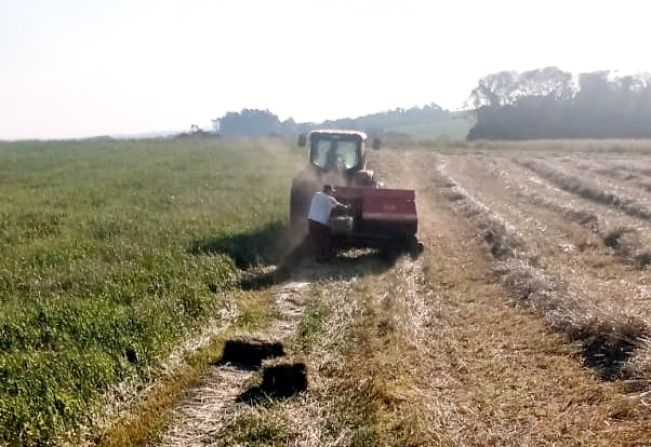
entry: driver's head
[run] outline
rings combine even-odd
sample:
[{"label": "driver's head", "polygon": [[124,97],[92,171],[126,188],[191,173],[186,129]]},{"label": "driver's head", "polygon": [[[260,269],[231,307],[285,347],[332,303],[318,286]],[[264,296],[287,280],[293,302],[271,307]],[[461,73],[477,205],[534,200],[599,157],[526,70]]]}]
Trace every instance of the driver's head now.
[{"label": "driver's head", "polygon": [[333,195],[334,193],[334,189],[331,184],[327,184],[323,186],[323,192],[329,195]]}]

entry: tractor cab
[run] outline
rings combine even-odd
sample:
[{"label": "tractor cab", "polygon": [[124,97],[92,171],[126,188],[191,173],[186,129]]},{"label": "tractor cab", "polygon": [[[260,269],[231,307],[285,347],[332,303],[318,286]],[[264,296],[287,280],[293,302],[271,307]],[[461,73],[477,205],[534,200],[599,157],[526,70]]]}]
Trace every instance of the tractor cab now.
[{"label": "tractor cab", "polygon": [[310,132],[307,137],[299,138],[299,145],[308,145],[309,149],[309,160],[312,166],[320,171],[325,172],[335,171],[342,172],[354,172],[364,169],[365,163],[365,147],[366,136],[363,132],[322,130]]},{"label": "tractor cab", "polygon": [[[365,247],[385,249],[394,247],[407,248],[411,251],[422,249],[415,237],[417,230],[417,219],[415,203],[415,194],[414,190],[386,189],[374,177],[373,171],[367,169],[365,145],[367,137],[363,132],[347,130],[315,130],[306,135],[300,135],[298,142],[299,146],[309,148],[309,163],[293,178],[290,199],[290,219],[293,235],[301,240],[307,229],[309,207],[314,194],[322,189],[324,185],[334,186],[334,196],[340,202],[349,206],[344,214],[331,216],[330,227],[333,245],[338,248]],[[380,142],[375,138],[371,145],[373,149],[379,149]]]},{"label": "tractor cab", "polygon": [[[299,146],[303,147],[308,146],[309,150],[309,161],[312,167],[321,173],[336,172],[343,174],[352,174],[365,170],[366,162],[365,144],[367,139],[366,134],[358,131],[342,130],[315,130],[306,135],[299,136]],[[373,139],[373,149],[379,149],[379,140]]]}]

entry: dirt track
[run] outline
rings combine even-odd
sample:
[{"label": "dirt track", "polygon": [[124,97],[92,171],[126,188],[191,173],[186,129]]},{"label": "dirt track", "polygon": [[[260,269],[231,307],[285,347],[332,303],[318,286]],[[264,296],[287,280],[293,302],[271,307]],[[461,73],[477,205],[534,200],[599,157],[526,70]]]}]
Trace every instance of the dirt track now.
[{"label": "dirt track", "polygon": [[[325,267],[303,266],[286,285],[276,285],[280,320],[265,336],[282,341],[291,358],[303,360],[309,368],[310,390],[287,399],[265,400],[257,403],[235,402],[237,396],[255,383],[256,372],[238,372],[223,366],[213,369],[179,407],[172,422],[160,438],[160,445],[462,445],[649,445],[651,441],[651,416],[646,399],[650,369],[644,358],[648,346],[637,338],[650,335],[651,276],[643,258],[651,240],[651,223],[642,216],[651,205],[642,185],[649,177],[650,157],[637,154],[639,160],[624,155],[546,156],[538,161],[535,154],[437,154],[426,151],[385,151],[374,154],[372,165],[389,186],[413,187],[417,190],[420,234],[427,250],[416,262],[406,257],[390,262],[372,253],[349,253]],[[628,201],[620,205],[602,200],[607,195],[582,191],[551,176],[549,170],[531,169],[537,162]],[[289,290],[294,298],[291,309],[281,306]],[[607,160],[617,174],[599,174]],[[630,171],[634,177],[619,174]]]}]

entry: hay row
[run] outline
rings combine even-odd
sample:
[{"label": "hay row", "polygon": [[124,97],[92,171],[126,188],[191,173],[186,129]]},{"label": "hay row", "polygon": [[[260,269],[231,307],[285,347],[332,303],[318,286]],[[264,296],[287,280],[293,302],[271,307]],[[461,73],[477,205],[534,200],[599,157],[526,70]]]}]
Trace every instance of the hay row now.
[{"label": "hay row", "polygon": [[643,190],[647,192],[651,192],[651,182],[640,179],[640,175],[631,172],[627,167],[619,166],[614,166],[609,168],[596,168],[592,167],[591,170],[597,174],[613,179],[629,183],[633,186]]},{"label": "hay row", "polygon": [[651,183],[645,177],[651,176],[651,169],[623,164],[619,162],[604,164],[604,160],[578,160],[571,158],[571,165],[575,168],[583,170],[587,170],[597,175],[617,182],[621,182],[625,185],[640,189],[646,192],[651,192]]},{"label": "hay row", "polygon": [[651,211],[630,198],[621,196],[602,189],[593,184],[565,174],[539,161],[530,160],[518,161],[518,163],[551,182],[562,189],[597,203],[614,207],[619,209],[630,216],[649,221],[651,221]]},{"label": "hay row", "polygon": [[[596,368],[604,378],[651,378],[651,345],[647,339],[651,331],[647,323],[636,315],[620,307],[600,305],[572,284],[568,279],[536,267],[535,256],[527,246],[526,240],[518,230],[475,198],[446,174],[444,165],[439,163],[435,174],[444,196],[454,203],[457,210],[477,227],[490,250],[498,273],[516,301],[526,305],[543,316],[551,327],[567,335],[581,346],[586,365]],[[634,361],[628,361],[634,356]]]},{"label": "hay row", "polygon": [[601,239],[602,243],[613,251],[615,255],[624,261],[634,265],[640,269],[647,268],[651,263],[651,250],[642,238],[638,228],[631,226],[624,226],[612,225],[589,209],[578,207],[574,202],[570,205],[540,194],[532,188],[527,188],[517,182],[511,182],[503,175],[504,171],[497,172],[496,168],[488,167],[492,174],[502,178],[514,192],[517,196],[531,203],[545,208],[561,216],[567,220],[575,223],[596,234]]}]

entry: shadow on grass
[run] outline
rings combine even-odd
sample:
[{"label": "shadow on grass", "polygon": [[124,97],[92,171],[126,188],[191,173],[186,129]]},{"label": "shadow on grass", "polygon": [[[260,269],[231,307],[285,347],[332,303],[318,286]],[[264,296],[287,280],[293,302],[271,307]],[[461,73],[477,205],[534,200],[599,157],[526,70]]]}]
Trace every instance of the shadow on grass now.
[{"label": "shadow on grass", "polygon": [[285,356],[285,350],[281,342],[250,338],[237,338],[227,340],[224,347],[222,356],[218,361],[213,364],[214,366],[231,365],[239,369],[246,370],[257,370],[262,366],[262,362],[266,359]]},{"label": "shadow on grass", "polygon": [[197,255],[202,254],[220,254],[230,257],[239,269],[247,269],[257,265],[276,264],[282,257],[288,246],[288,228],[281,222],[273,222],[248,232],[227,235],[219,237],[212,237],[196,240],[191,244],[190,252]]},{"label": "shadow on grass", "polygon": [[274,222],[247,232],[217,237],[198,239],[191,244],[190,252],[197,255],[206,254],[220,254],[230,257],[238,269],[243,270],[239,285],[244,290],[258,290],[291,280],[304,281],[333,280],[345,280],[355,277],[382,273],[392,268],[403,253],[396,251],[382,251],[367,249],[357,249],[340,252],[329,261],[320,263],[314,261],[313,251],[305,241],[300,242],[300,238],[292,234],[283,222]]},{"label": "shadow on grass", "polygon": [[262,373],[262,384],[252,387],[242,392],[235,401],[253,404],[259,403],[263,401],[287,399],[299,393],[307,391],[308,385],[307,367],[303,362],[273,365],[265,367]]},{"label": "shadow on grass", "polygon": [[339,254],[329,261],[323,262],[315,262],[308,249],[303,246],[299,246],[283,259],[275,270],[259,272],[250,271],[243,274],[239,286],[245,290],[257,290],[265,288],[291,280],[296,281],[315,281],[326,280],[330,281],[345,280],[363,276],[380,274],[392,268],[401,254],[397,253],[386,253],[375,250],[353,250]]},{"label": "shadow on grass", "polygon": [[626,364],[635,354],[644,339],[648,339],[650,335],[645,323],[635,318],[631,318],[625,321],[595,321],[569,334],[571,338],[580,342],[586,366],[596,369],[602,379],[612,381],[626,379]]}]

